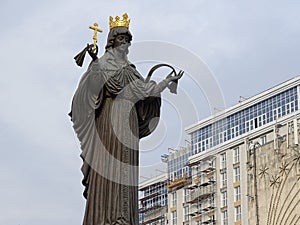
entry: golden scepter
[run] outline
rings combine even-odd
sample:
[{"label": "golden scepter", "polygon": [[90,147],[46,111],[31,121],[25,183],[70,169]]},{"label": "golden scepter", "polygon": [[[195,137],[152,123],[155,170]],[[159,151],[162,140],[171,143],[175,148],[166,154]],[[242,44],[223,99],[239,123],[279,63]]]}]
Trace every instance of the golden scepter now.
[{"label": "golden scepter", "polygon": [[94,44],[93,49],[94,53],[96,52],[97,36],[97,32],[101,32],[103,31],[99,28],[98,27],[98,23],[94,23],[94,24],[93,26],[89,26],[90,29],[94,30],[93,41]]},{"label": "golden scepter", "polygon": [[[92,53],[94,54],[91,54],[91,52],[89,52],[91,56],[93,59],[94,61],[97,57],[98,50],[97,47],[97,32],[101,32],[103,31],[99,28],[97,23],[93,23],[95,24],[93,26],[89,26],[90,29],[94,30],[93,40],[93,44]],[[91,46],[92,45],[87,44],[87,47],[85,48],[78,54],[74,57],[75,60],[77,65],[81,67],[83,63],[85,56],[86,52],[88,51]]]}]

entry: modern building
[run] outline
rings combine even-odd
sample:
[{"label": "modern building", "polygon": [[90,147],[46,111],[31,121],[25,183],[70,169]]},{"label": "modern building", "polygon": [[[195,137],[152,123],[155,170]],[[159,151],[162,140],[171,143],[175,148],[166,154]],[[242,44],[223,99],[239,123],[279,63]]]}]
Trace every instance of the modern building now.
[{"label": "modern building", "polygon": [[[185,130],[191,135],[192,150],[193,154],[189,159],[190,164],[193,169],[193,178],[191,196],[191,207],[198,209],[197,214],[192,215],[191,224],[218,224],[223,225],[232,224],[236,225],[245,224],[272,224],[266,221],[273,221],[272,215],[268,215],[272,203],[270,193],[274,193],[271,187],[259,180],[260,174],[265,170],[277,171],[284,165],[280,155],[281,153],[292,158],[299,153],[298,144],[299,102],[299,94],[300,76],[279,85],[250,98],[216,115],[212,116],[189,127]],[[290,210],[295,217],[292,221],[299,219],[296,215],[299,210],[299,192],[291,194],[297,201]],[[281,182],[282,178],[270,174],[264,181],[271,180]],[[295,172],[290,180],[289,184],[295,187],[298,185]],[[290,127],[297,127],[292,133]],[[277,209],[279,213],[280,204],[278,202]],[[282,145],[283,139],[288,144]],[[284,194],[289,194],[281,189]]]},{"label": "modern building", "polygon": [[167,163],[168,171],[168,214],[167,218],[169,224],[181,224],[186,221],[189,221],[189,206],[186,201],[189,201],[189,189],[187,189],[191,182],[192,171],[189,165],[189,158],[192,154],[191,147],[187,147],[176,150],[172,153],[168,155]]},{"label": "modern building", "polygon": [[167,214],[168,224],[174,225],[179,224],[193,225],[212,224],[222,225],[285,224],[300,224],[300,152],[299,141],[300,113],[299,109],[300,77],[296,77],[245,100],[223,111],[209,117],[186,128],[186,132],[191,135],[191,148],[180,150],[167,156],[168,168],[168,199]]},{"label": "modern building", "polygon": [[141,195],[139,199],[140,203],[139,212],[139,223],[143,225],[151,225],[158,224],[163,225],[167,224],[167,218],[166,220],[167,214],[168,196],[167,189],[167,174],[162,174],[162,175],[152,178],[140,184],[139,189]]}]

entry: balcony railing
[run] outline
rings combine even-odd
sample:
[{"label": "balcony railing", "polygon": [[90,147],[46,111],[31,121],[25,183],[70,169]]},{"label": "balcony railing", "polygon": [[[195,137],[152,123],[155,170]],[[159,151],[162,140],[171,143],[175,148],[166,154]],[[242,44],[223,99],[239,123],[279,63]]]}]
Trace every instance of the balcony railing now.
[{"label": "balcony railing", "polygon": [[178,178],[176,178],[172,181],[168,181],[168,188],[173,188],[175,187],[189,182],[190,180],[191,179],[187,178],[187,174],[185,172],[182,177]]},{"label": "balcony railing", "polygon": [[216,192],[216,188],[215,185],[208,185],[206,186],[202,186],[197,189],[195,189],[192,193],[191,191],[190,199],[192,199],[188,202],[192,204],[197,202],[202,201],[202,200],[207,198]]}]

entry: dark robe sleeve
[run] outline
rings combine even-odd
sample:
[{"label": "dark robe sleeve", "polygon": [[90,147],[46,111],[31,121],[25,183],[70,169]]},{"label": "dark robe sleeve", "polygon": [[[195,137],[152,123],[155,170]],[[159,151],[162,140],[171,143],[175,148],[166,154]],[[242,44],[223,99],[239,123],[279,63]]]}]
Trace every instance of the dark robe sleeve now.
[{"label": "dark robe sleeve", "polygon": [[162,90],[166,88],[168,82],[164,81],[157,84],[155,81],[145,82],[143,78],[134,67],[128,66],[127,68],[123,68],[122,73],[122,77],[127,77],[127,85],[124,89],[124,95],[136,102],[135,105],[137,113],[139,125],[139,137],[140,139],[147,136],[152,133],[157,126],[159,121],[160,116],[161,100],[161,94]]},{"label": "dark robe sleeve", "polygon": [[115,71],[114,75],[108,78],[105,83],[105,87],[108,92],[113,96],[120,96],[131,101],[135,102],[139,125],[139,138],[145,137],[152,133],[157,126],[159,121],[160,114],[161,100],[161,91],[166,88],[168,82],[164,81],[157,84],[155,81],[145,82],[144,79],[138,72],[135,68],[129,65]]},{"label": "dark robe sleeve", "polygon": [[136,108],[138,116],[139,126],[139,138],[142,138],[147,136],[152,133],[157,126],[159,121],[160,116],[161,98],[159,97],[149,97],[144,100],[141,100],[136,103]]}]

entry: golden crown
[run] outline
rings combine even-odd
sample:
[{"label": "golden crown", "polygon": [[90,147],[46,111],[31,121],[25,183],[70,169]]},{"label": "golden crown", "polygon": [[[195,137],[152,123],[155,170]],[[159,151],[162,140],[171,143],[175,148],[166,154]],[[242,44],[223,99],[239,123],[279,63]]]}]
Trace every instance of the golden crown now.
[{"label": "golden crown", "polygon": [[111,29],[115,27],[124,26],[128,28],[130,23],[130,18],[128,21],[128,16],[126,12],[124,15],[123,13],[123,18],[121,21],[120,18],[121,17],[117,16],[115,17],[115,21],[114,21],[112,16],[110,16],[109,21],[110,29]]}]

